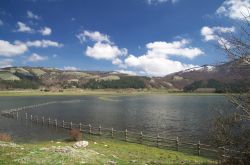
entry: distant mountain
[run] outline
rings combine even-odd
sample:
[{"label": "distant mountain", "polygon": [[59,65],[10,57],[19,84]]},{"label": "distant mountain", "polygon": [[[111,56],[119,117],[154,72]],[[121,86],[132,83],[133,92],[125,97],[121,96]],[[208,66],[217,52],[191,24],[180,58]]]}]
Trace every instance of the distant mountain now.
[{"label": "distant mountain", "polygon": [[137,89],[144,88],[165,88],[174,90],[195,91],[203,90],[208,91],[222,92],[229,91],[240,92],[240,91],[250,87],[250,65],[244,60],[238,60],[230,62],[224,64],[215,66],[207,65],[186,70],[171,74],[164,77],[151,77],[129,75],[117,72],[85,71],[69,71],[52,68],[36,67],[14,67],[2,68],[0,71],[0,89],[12,89],[21,88],[26,89],[28,88],[46,90],[53,90],[55,91],[67,88],[88,88],[95,89],[112,88],[116,89],[123,88],[133,88]]}]

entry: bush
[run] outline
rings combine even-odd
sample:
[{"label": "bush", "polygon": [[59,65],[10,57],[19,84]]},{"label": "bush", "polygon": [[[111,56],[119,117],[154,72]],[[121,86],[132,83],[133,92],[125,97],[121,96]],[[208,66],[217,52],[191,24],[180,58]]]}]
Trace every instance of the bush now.
[{"label": "bush", "polygon": [[12,140],[11,136],[9,135],[4,133],[0,133],[0,141],[9,142]]},{"label": "bush", "polygon": [[77,129],[71,129],[69,132],[69,134],[72,140],[77,141],[82,140],[82,133]]}]

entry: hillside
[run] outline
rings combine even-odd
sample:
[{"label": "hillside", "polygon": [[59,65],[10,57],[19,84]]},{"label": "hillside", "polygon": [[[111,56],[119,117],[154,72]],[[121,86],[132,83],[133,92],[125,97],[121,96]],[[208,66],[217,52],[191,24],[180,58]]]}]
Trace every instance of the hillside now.
[{"label": "hillside", "polygon": [[250,72],[249,65],[239,60],[215,66],[204,65],[200,67],[194,68],[171,74],[164,77],[150,77],[129,75],[117,72],[106,72],[74,71],[59,70],[54,68],[34,67],[14,67],[2,68],[0,71],[0,89],[39,89],[45,91],[62,91],[63,89],[72,88],[97,89],[126,89],[130,88],[134,89],[153,88],[161,88],[184,91],[198,91],[204,89],[203,91],[214,92],[224,92],[228,91],[235,92],[239,92],[243,91],[247,88],[249,88]]}]

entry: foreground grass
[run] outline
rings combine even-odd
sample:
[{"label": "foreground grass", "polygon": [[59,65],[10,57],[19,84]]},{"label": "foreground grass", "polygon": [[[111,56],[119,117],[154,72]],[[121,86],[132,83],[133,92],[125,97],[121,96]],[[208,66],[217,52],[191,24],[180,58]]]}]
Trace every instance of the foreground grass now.
[{"label": "foreground grass", "polygon": [[186,93],[178,91],[173,91],[165,89],[145,89],[141,90],[131,89],[98,89],[94,90],[84,89],[68,89],[61,92],[42,92],[38,90],[16,90],[0,91],[0,96],[78,96],[91,95],[110,96],[120,96],[129,95],[127,96],[134,95],[147,95],[154,94],[183,95],[223,95],[225,94],[209,93]]},{"label": "foreground grass", "polygon": [[[206,158],[188,155],[183,153],[172,151],[160,149],[153,147],[149,147],[142,145],[123,142],[109,139],[101,139],[98,138],[94,139],[88,139],[90,145],[85,149],[75,149],[71,147],[74,142],[57,141],[59,142],[42,142],[31,144],[17,144],[17,145],[10,143],[0,142],[0,165],[14,164],[49,164],[53,165],[60,164],[118,164],[124,165],[129,164],[146,164],[151,165],[155,164],[159,165],[162,164],[166,165],[171,164],[189,164],[193,165],[198,164],[216,164],[216,162],[212,160]],[[60,152],[61,149],[71,150],[68,152]]]}]

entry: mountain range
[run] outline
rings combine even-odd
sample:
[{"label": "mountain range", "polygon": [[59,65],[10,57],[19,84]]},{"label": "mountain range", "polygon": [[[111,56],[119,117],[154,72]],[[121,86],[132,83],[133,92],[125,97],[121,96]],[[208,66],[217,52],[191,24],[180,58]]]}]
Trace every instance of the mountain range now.
[{"label": "mountain range", "polygon": [[62,70],[53,68],[37,67],[9,67],[0,69],[0,89],[27,89],[56,90],[60,90],[68,88],[88,88],[95,89],[112,88],[116,89],[125,88],[133,88],[137,89],[144,88],[164,88],[172,90],[192,92],[192,91],[213,92],[240,92],[250,88],[250,69],[249,60],[241,60],[232,61],[219,65],[214,66],[210,65],[206,65],[181,71],[176,73],[169,74],[164,77],[151,77],[130,75],[117,72],[88,71]]}]

